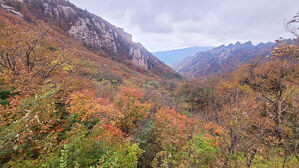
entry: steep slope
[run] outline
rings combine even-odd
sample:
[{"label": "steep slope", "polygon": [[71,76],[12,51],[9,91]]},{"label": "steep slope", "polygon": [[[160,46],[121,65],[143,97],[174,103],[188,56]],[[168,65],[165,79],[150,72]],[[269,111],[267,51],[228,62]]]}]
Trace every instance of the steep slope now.
[{"label": "steep slope", "polygon": [[25,19],[27,22],[36,22],[36,20],[41,20],[53,25],[55,25],[62,29],[63,31],[82,43],[91,50],[104,56],[125,64],[132,69],[142,71],[150,71],[161,76],[174,77],[178,75],[173,70],[156,58],[140,44],[132,42],[132,36],[122,29],[112,25],[100,17],[97,16],[79,8],[67,1],[63,0],[0,0],[1,6],[7,11]]},{"label": "steep slope", "polygon": [[211,49],[213,47],[190,47],[186,48],[173,50],[164,51],[154,52],[153,55],[155,56],[166,64],[170,66],[170,67],[174,67],[183,60],[188,57],[195,55],[197,52],[204,51]]},{"label": "steep slope", "polygon": [[271,52],[277,44],[273,43],[261,43],[255,46],[249,41],[242,44],[238,41],[235,45],[231,44],[227,46],[223,45],[207,51],[197,53],[195,56],[187,58],[180,63],[175,69],[186,76],[195,78],[200,77],[205,77],[205,76],[217,73],[222,73],[229,72],[233,70],[237,67],[254,59],[262,59],[271,54]]}]

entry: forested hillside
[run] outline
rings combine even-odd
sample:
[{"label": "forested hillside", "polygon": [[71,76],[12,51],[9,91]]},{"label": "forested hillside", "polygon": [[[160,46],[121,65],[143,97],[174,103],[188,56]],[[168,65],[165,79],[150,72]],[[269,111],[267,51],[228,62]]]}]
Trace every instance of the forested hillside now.
[{"label": "forested hillside", "polygon": [[[133,58],[121,52],[130,51],[120,47],[120,58],[128,56],[125,62],[111,56],[106,47],[96,50],[63,29],[64,22],[47,22],[47,16],[34,15],[26,6],[35,2],[45,2],[29,0],[3,4],[1,0],[2,5],[0,12],[0,168],[51,168],[55,167],[68,168],[109,168],[160,167],[164,168],[241,167],[248,168],[253,167],[294,168],[299,166],[298,140],[299,106],[299,43],[293,44],[278,42],[264,61],[247,62],[226,73],[210,75],[203,79],[183,79],[171,69],[152,56],[148,55],[153,61],[149,69],[134,63]],[[61,0],[44,1],[53,3],[71,3]],[[18,8],[23,9],[22,13],[18,13]],[[145,49],[141,49],[145,54],[149,54]],[[27,8],[28,15],[24,13]]]},{"label": "forested hillside", "polygon": [[131,35],[127,33],[121,28],[119,28],[109,23],[100,17],[88,12],[88,11],[78,8],[69,2],[64,0],[28,0],[24,1],[12,0],[0,0],[1,8],[25,20],[30,23],[38,21],[44,22],[52,26],[55,26],[60,29],[60,33],[67,34],[69,35],[78,41],[82,42],[87,48],[101,56],[106,57],[124,64],[131,69],[136,71],[150,71],[160,76],[172,77],[172,78],[180,76],[166,65],[156,58],[139,43],[133,43]]}]

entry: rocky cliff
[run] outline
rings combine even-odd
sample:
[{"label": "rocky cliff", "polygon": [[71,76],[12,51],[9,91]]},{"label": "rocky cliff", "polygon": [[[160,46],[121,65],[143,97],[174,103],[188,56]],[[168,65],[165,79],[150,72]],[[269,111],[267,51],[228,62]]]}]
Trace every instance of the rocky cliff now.
[{"label": "rocky cliff", "polygon": [[220,46],[207,51],[197,53],[195,56],[187,58],[180,63],[175,69],[186,76],[196,78],[200,77],[204,77],[212,74],[230,72],[237,68],[238,66],[251,61],[256,58],[263,59],[267,56],[271,54],[271,52],[276,45],[275,43],[260,43],[259,45],[255,46],[249,41],[245,43],[238,42],[235,44],[231,44],[227,46],[223,45]]},{"label": "rocky cliff", "polygon": [[37,20],[42,20],[57,26],[74,38],[82,42],[90,49],[96,52],[106,53],[106,56],[130,66],[137,67],[152,71],[157,74],[167,76],[176,76],[177,74],[170,68],[156,58],[140,44],[132,42],[132,36],[124,31],[124,30],[109,23],[100,17],[79,8],[67,1],[63,0],[0,0],[1,7],[7,11],[25,19],[30,22],[33,22]]}]

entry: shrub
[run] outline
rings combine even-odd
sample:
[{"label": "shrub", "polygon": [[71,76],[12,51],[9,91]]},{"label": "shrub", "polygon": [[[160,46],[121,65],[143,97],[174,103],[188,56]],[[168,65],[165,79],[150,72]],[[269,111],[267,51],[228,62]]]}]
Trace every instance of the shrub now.
[{"label": "shrub", "polygon": [[131,168],[136,168],[138,163],[138,160],[141,155],[144,152],[140,149],[139,144],[134,143],[131,146],[129,142],[128,142],[123,145],[121,144],[117,144],[113,146],[106,146],[105,151],[104,149],[104,154],[100,159],[99,167],[102,168],[108,168],[112,167],[117,168],[124,168],[122,167]]}]

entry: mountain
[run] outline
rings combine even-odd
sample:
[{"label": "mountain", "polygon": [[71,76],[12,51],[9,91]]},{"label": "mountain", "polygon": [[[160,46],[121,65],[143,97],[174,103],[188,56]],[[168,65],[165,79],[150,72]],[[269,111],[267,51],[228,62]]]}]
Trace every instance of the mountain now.
[{"label": "mountain", "polygon": [[192,56],[198,52],[203,51],[205,51],[210,49],[213,47],[190,47],[186,48],[173,50],[164,51],[154,52],[153,55],[155,56],[166,64],[170,66],[171,67],[175,67],[176,63],[177,64],[186,58]]},{"label": "mountain", "polygon": [[185,59],[174,68],[179,72],[186,76],[194,78],[203,77],[213,74],[220,73],[230,72],[237,68],[238,66],[251,61],[254,59],[262,59],[266,58],[266,56],[270,55],[272,50],[278,44],[274,43],[261,43],[255,46],[253,45],[251,41],[249,41],[243,44],[239,42],[235,44],[229,44],[228,46],[222,45],[218,47],[214,48],[210,50],[196,53],[193,57],[189,57]]},{"label": "mountain", "polygon": [[88,49],[104,57],[107,57],[111,59],[124,64],[133,70],[144,69],[140,71],[149,71],[160,76],[175,77],[179,75],[177,73],[155,57],[139,43],[133,43],[131,35],[127,33],[121,28],[119,28],[109,23],[102,18],[79,8],[65,0],[0,0],[1,7],[7,11],[21,18],[30,23],[38,21],[43,21],[51,25],[54,25],[60,28],[64,33],[69,35],[78,41],[82,42]]}]

